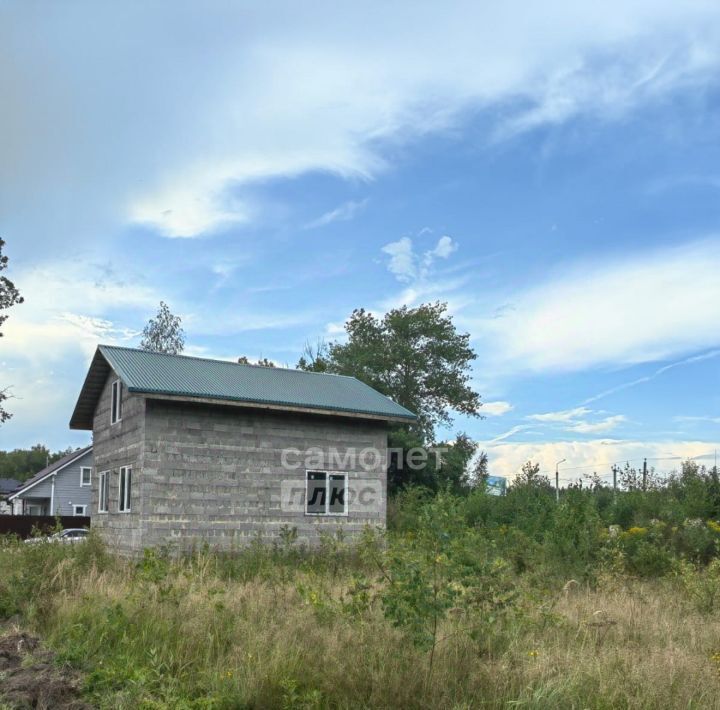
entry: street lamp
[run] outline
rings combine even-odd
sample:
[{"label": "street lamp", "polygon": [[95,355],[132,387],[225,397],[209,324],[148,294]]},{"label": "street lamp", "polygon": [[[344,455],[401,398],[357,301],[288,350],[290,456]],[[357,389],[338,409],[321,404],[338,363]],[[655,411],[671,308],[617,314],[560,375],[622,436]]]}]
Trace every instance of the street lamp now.
[{"label": "street lamp", "polygon": [[567,460],[566,459],[562,459],[556,463],[556,470],[555,474],[556,486],[556,502],[560,503],[559,502],[559,464],[563,463]]}]

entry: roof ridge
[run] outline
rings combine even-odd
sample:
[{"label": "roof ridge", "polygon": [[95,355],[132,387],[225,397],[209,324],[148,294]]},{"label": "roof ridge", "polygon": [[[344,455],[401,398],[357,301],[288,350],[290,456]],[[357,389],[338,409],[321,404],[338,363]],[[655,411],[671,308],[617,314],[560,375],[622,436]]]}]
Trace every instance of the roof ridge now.
[{"label": "roof ridge", "polygon": [[329,377],[337,377],[355,380],[362,383],[362,381],[353,376],[334,373],[309,371],[296,368],[275,366],[271,367],[249,363],[241,363],[230,360],[222,360],[218,358],[211,358],[192,355],[163,353],[124,346],[101,344],[98,345],[99,348],[110,348],[134,352],[147,353],[155,355],[173,358],[180,358],[205,362],[214,362],[222,364],[270,370],[276,370],[306,374],[311,375],[319,375]]}]

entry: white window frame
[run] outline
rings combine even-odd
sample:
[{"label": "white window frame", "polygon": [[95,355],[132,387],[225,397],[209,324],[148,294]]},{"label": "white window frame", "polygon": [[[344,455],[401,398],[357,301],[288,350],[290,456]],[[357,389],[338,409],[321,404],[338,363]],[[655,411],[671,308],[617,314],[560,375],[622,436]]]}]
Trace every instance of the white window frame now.
[{"label": "white window frame", "polygon": [[[98,474],[98,513],[108,513],[109,503],[109,492],[108,488],[109,482],[109,471],[103,471]],[[106,507],[102,507],[104,503]]]},{"label": "white window frame", "polygon": [[[78,504],[74,504],[73,507],[73,516],[78,517],[87,515],[87,505]],[[82,512],[80,513],[77,512],[78,509],[82,509]]]},{"label": "white window frame", "polygon": [[[80,467],[80,487],[87,487],[91,486],[92,482],[92,467],[88,467],[82,466],[84,467]],[[87,484],[84,481],[84,477],[83,475],[85,471],[90,471],[89,476]]]},{"label": "white window frame", "polygon": [[111,386],[111,425],[114,425],[122,420],[122,382],[119,378],[114,380]]},{"label": "white window frame", "polygon": [[[305,475],[305,514],[309,516],[318,517],[348,517],[348,473],[344,472],[321,470],[306,470]],[[309,474],[322,473],[326,474],[325,485],[325,512],[308,512],[308,490]],[[330,496],[330,480],[331,476],[342,476],[344,479],[344,489],[345,493],[343,502],[344,506],[343,512],[329,512]]]},{"label": "white window frame", "polygon": [[[119,469],[118,488],[118,512],[125,513],[131,513],[132,474],[132,466],[124,466]],[[129,473],[130,487],[127,486],[127,477]],[[121,481],[125,476],[125,482]]]}]

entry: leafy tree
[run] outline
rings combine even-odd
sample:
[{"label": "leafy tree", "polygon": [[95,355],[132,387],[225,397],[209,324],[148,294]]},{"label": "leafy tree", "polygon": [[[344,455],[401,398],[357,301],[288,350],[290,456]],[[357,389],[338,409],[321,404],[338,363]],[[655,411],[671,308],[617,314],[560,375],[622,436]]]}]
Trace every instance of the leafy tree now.
[{"label": "leafy tree", "polygon": [[139,346],[144,350],[174,355],[183,352],[185,341],[185,336],[180,317],[173,315],[165,302],[161,301],[156,317],[149,320],[143,331],[143,338]]},{"label": "leafy tree", "polygon": [[521,472],[515,479],[512,484],[514,488],[527,487],[532,487],[553,490],[553,487],[548,477],[540,474],[540,464],[527,461],[522,467]]},{"label": "leafy tree", "polygon": [[17,449],[10,451],[0,451],[0,478],[12,478],[23,482],[42,469],[47,465],[56,461],[71,452],[71,448],[55,452],[51,452],[45,445],[37,444],[28,449]]},{"label": "leafy tree", "polygon": [[455,493],[468,493],[472,485],[472,472],[469,466],[478,446],[477,442],[473,441],[467,434],[459,433],[453,442],[439,444],[448,449],[440,459],[440,463],[437,472],[438,485]]},{"label": "leafy tree", "polygon": [[247,356],[243,356],[239,357],[237,362],[240,364],[252,365],[257,366],[273,368],[278,367],[275,363],[264,357],[254,362],[250,361]]},{"label": "leafy tree", "polygon": [[355,376],[418,415],[416,429],[426,442],[434,441],[435,426],[452,423],[451,411],[480,416],[480,397],[470,386],[471,363],[477,357],[469,342],[469,334],[458,333],[444,303],[437,302],[413,308],[405,306],[389,311],[381,319],[362,309],[355,310],[345,325],[348,341],[330,343],[326,348],[317,348],[313,354],[305,353],[297,365],[303,369]]},{"label": "leafy tree", "polygon": [[478,454],[470,475],[470,482],[473,487],[485,486],[489,473],[489,464],[487,452],[482,451]]},{"label": "leafy tree", "polygon": [[328,364],[328,344],[320,337],[314,346],[308,341],[305,345],[297,366],[300,369],[313,372],[327,372]]},{"label": "leafy tree", "polygon": [[[12,281],[5,276],[0,276],[0,328],[9,316],[1,312],[15,305],[21,304],[24,300]],[[12,415],[8,411],[4,409],[3,404],[9,397],[7,388],[5,389],[0,389],[0,424],[8,420]],[[6,269],[9,260],[7,256],[2,254],[2,250],[5,244],[4,240],[0,238],[0,272]],[[3,334],[0,330],[0,338]]]}]

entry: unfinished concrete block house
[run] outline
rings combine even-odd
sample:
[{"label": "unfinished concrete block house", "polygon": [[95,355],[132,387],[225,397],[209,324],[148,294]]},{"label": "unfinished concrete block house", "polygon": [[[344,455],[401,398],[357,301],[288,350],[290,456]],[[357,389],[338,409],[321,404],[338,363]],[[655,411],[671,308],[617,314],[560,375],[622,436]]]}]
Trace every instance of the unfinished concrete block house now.
[{"label": "unfinished concrete block house", "polygon": [[358,534],[367,523],[384,526],[386,515],[387,426],[393,422],[413,422],[415,415],[355,378],[165,354],[101,345],[94,356],[70,422],[70,428],[93,431],[92,524],[118,551],[132,553],[146,547],[169,543],[183,549],[202,540],[222,549],[248,541],[258,535],[268,540],[278,536],[282,528],[296,529],[300,541],[315,543],[322,531]]}]

